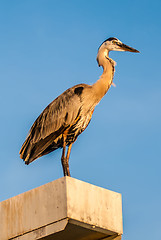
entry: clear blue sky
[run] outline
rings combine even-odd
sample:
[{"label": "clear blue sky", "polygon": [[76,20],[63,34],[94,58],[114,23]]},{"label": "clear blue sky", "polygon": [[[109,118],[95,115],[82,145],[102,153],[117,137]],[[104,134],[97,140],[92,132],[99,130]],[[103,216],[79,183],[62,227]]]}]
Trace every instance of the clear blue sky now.
[{"label": "clear blue sky", "polygon": [[22,0],[24,1],[0,1],[0,101],[1,105],[0,118],[1,122],[0,127],[0,201],[11,197],[61,177],[63,174],[60,160],[61,149],[37,160],[27,167],[19,157],[19,150],[26,137],[30,127],[40,113],[49,103],[66,89],[78,83],[86,83],[90,84],[96,81],[103,70],[97,67],[96,58],[98,46],[108,37],[116,37],[125,43],[139,50],[140,54],[117,52],[111,52],[110,57],[114,59],[117,63],[114,81],[117,87],[112,87],[96,108],[90,125],[73,146],[70,161],[71,175],[76,178],[121,193],[123,197],[124,239],[136,240],[143,239],[149,240],[159,239],[161,222],[161,102],[161,8],[161,1],[139,1],[109,1],[105,0],[99,1],[94,0],[90,1]]}]

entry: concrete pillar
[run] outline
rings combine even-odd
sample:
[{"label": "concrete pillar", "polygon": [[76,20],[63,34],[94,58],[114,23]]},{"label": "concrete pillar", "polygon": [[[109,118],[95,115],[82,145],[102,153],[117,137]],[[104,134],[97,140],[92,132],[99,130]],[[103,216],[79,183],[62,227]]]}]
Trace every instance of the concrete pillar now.
[{"label": "concrete pillar", "polygon": [[81,181],[70,177],[64,177],[59,179],[4,201],[0,203],[0,240],[6,240],[10,239],[15,240],[34,240],[38,239],[51,240],[86,240],[111,239],[120,240],[123,232],[122,223],[122,207],[121,194],[104,189]]}]

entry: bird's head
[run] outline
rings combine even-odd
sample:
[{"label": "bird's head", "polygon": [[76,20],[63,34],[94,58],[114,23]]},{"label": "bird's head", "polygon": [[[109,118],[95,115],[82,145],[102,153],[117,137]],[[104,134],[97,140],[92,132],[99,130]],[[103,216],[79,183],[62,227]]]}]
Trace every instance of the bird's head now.
[{"label": "bird's head", "polygon": [[133,48],[128,46],[129,45],[126,45],[119,40],[119,39],[112,37],[109,38],[102,43],[99,48],[100,49],[105,49],[109,52],[110,51],[127,51],[132,52],[139,53],[139,51]]},{"label": "bird's head", "polygon": [[127,51],[137,53],[139,53],[139,51],[127,45],[126,45],[119,40],[119,39],[113,37],[109,37],[111,38],[106,39],[100,46],[98,50],[97,59],[97,61],[99,65],[100,66],[104,65],[102,64],[104,60],[104,58],[107,58],[109,54],[109,51]]}]

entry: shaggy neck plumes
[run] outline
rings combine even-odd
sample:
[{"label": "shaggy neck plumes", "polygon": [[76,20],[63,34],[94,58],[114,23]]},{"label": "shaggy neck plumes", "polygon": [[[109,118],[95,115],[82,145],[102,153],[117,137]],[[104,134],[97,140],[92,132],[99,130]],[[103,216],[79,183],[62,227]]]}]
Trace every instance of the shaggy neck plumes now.
[{"label": "shaggy neck plumes", "polygon": [[110,87],[113,81],[114,71],[115,62],[108,56],[108,51],[105,49],[100,49],[97,56],[98,65],[103,67],[103,73],[100,77],[96,83],[94,83],[92,87],[93,87],[95,92],[97,95],[97,101],[99,102],[106,93]]}]

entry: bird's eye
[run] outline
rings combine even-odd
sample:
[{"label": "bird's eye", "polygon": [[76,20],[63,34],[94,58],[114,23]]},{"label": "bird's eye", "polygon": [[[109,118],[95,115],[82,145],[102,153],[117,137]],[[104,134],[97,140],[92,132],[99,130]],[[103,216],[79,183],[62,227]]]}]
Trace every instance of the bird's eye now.
[{"label": "bird's eye", "polygon": [[116,42],[116,40],[113,40],[112,43],[115,44]]}]

